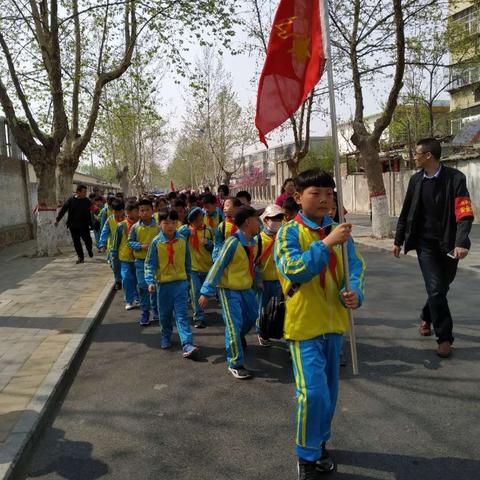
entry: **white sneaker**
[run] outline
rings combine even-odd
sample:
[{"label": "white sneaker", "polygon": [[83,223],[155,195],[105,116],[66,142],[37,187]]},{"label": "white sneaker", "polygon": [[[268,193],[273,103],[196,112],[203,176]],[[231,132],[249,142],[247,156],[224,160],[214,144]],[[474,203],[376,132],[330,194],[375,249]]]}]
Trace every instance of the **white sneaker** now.
[{"label": "white sneaker", "polygon": [[135,308],[136,308],[135,305],[127,303],[125,306],[125,310],[131,310]]},{"label": "white sneaker", "polygon": [[138,300],[134,300],[133,305],[132,303],[133,307],[134,308],[139,308],[140,306],[140,301]]}]

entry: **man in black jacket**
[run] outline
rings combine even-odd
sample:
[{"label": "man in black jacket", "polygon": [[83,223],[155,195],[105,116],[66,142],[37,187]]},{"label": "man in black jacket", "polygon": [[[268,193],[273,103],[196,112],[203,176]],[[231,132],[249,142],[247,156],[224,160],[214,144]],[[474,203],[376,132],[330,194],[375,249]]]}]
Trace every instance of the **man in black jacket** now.
[{"label": "man in black jacket", "polygon": [[451,346],[453,342],[453,323],[447,300],[448,289],[455,277],[459,261],[467,256],[470,248],[469,235],[474,216],[464,174],[457,170],[440,164],[441,145],[434,137],[418,141],[415,156],[416,165],[422,169],[411,178],[398,222],[393,250],[394,256],[398,258],[403,244],[406,253],[410,250],[416,249],[420,267],[424,278],[428,299],[421,313],[420,335],[425,336],[431,335],[431,325],[433,324],[438,343],[437,354],[443,358],[449,357],[452,351]]},{"label": "man in black jacket", "polygon": [[55,227],[62,218],[68,211],[68,216],[66,224],[70,231],[75,249],[78,256],[77,264],[84,262],[84,253],[81,242],[81,238],[84,241],[89,257],[93,257],[92,244],[92,239],[90,235],[90,227],[92,227],[91,202],[87,196],[87,187],[83,185],[78,185],[76,189],[76,194],[69,198],[62,207],[56,219]]}]

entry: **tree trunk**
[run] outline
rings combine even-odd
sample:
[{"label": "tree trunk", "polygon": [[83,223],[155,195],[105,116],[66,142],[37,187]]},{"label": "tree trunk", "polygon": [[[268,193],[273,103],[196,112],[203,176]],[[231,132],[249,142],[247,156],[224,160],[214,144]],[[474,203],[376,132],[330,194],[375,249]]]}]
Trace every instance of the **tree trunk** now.
[{"label": "tree trunk", "polygon": [[34,164],[35,171],[38,181],[38,202],[37,225],[37,256],[53,256],[58,253],[57,244],[57,233],[54,225],[57,213],[56,188],[56,178],[55,174],[56,166],[54,161],[49,159],[43,162]]},{"label": "tree trunk", "polygon": [[120,185],[122,193],[123,191],[124,198],[127,198],[130,194],[129,189],[130,191],[130,184],[128,176],[128,165],[120,170],[117,169],[116,175],[116,179]]},{"label": "tree trunk", "polygon": [[299,162],[296,162],[293,158],[292,160],[291,158],[287,160],[287,165],[292,178],[296,178],[298,176],[299,172]]},{"label": "tree trunk", "polygon": [[[64,154],[60,153],[57,158],[56,177],[57,203],[60,207],[68,198],[72,196],[74,190],[73,185],[73,179],[75,171],[74,165],[79,164],[74,159]],[[65,215],[57,227],[57,246],[62,247],[71,246],[72,242],[70,233],[66,225],[67,216]]]},{"label": "tree trunk", "polygon": [[381,164],[379,158],[379,147],[378,143],[367,140],[359,143],[358,147],[365,166],[371,204],[372,220],[372,235],[376,238],[387,238],[391,236],[390,221],[388,206],[388,202],[383,177]]}]

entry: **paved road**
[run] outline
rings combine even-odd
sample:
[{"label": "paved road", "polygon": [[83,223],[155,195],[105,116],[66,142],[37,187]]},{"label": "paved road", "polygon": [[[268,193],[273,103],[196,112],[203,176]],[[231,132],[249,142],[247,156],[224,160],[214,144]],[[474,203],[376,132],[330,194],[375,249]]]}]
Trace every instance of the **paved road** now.
[{"label": "paved road", "polygon": [[[136,314],[124,311],[118,294],[98,331],[77,376],[52,424],[44,433],[22,478],[85,480],[101,479],[178,480],[294,480],[295,460],[292,442],[294,414],[293,384],[287,356],[281,344],[270,350],[254,346],[253,337],[249,337],[248,366],[257,371],[257,377],[251,381],[240,382],[227,375],[224,362],[222,327],[214,312],[210,317],[211,326],[198,335],[197,341],[202,347],[202,359],[196,363],[183,360],[177,348],[170,352],[159,351],[158,326],[141,331],[135,322]],[[450,296],[456,322],[455,356],[450,360],[439,360],[433,352],[434,340],[417,337],[417,311],[423,300],[423,288],[415,259],[391,260],[387,253],[365,249],[368,266],[368,300],[357,316],[361,375],[353,379],[348,370],[344,372],[332,446],[340,463],[339,472],[328,478],[346,480],[478,480],[480,469],[480,376],[479,275],[461,270]]]}]

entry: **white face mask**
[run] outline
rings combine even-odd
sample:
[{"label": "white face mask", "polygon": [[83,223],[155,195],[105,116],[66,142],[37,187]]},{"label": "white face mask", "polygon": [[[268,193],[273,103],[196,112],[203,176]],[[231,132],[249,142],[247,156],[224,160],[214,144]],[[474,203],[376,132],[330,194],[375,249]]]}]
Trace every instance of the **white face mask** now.
[{"label": "white face mask", "polygon": [[280,221],[276,221],[268,220],[267,223],[267,225],[270,231],[276,234],[282,225],[282,222]]}]

